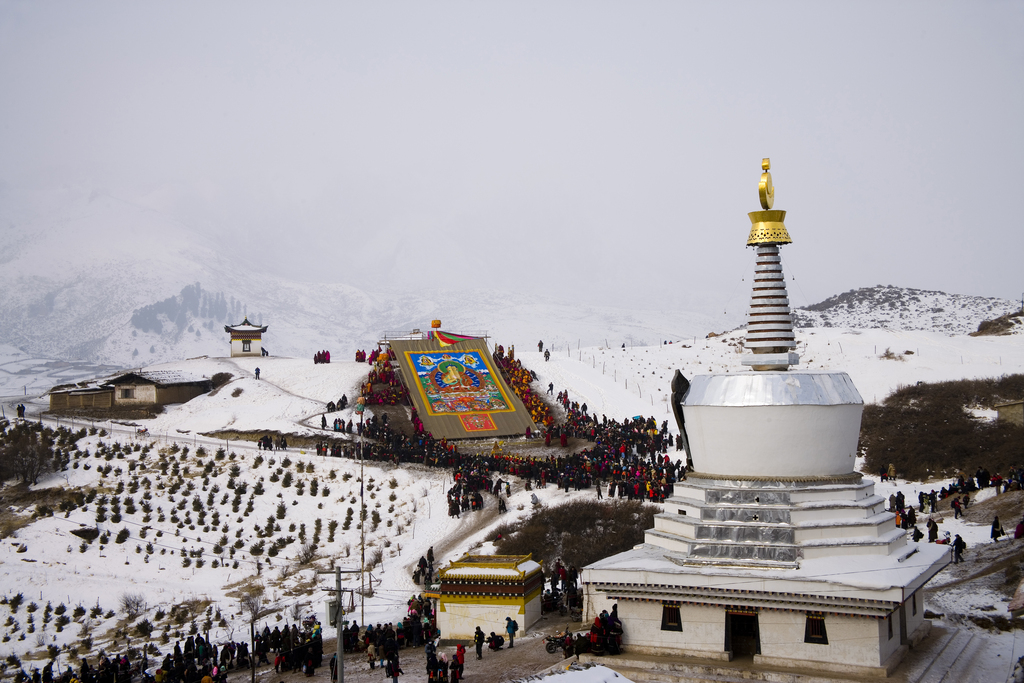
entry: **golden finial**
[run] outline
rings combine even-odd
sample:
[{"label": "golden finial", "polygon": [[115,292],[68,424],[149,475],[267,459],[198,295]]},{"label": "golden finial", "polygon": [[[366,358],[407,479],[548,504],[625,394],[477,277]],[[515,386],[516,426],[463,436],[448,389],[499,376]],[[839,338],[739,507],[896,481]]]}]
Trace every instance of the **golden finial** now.
[{"label": "golden finial", "polygon": [[752,226],[747,242],[747,246],[775,244],[776,245],[787,244],[792,242],[783,222],[786,212],[781,210],[772,210],[774,199],[774,190],[770,173],[770,159],[765,157],[762,161],[762,172],[759,184],[760,203],[764,210],[748,213]]},{"label": "golden finial", "polygon": [[770,159],[765,157],[762,161],[762,172],[759,184],[759,190],[760,202],[764,210],[768,210],[772,209],[774,200],[774,190],[770,173]]}]

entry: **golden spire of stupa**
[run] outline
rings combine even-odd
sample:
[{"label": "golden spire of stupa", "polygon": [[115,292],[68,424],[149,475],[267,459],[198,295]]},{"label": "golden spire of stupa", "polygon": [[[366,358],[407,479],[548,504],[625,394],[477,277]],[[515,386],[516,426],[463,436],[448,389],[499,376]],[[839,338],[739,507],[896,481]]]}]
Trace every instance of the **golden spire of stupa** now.
[{"label": "golden spire of stupa", "polygon": [[749,213],[752,226],[746,245],[758,247],[754,281],[747,321],[746,347],[754,354],[741,359],[741,363],[757,370],[785,370],[799,362],[798,355],[790,351],[796,346],[791,312],[778,246],[792,242],[783,222],[786,212],[772,209],[774,198],[774,189],[769,171],[771,161],[766,157],[762,162],[762,173],[759,185],[759,194],[762,210]]},{"label": "golden spire of stupa", "polygon": [[777,210],[772,210],[774,199],[774,191],[770,171],[770,159],[764,158],[762,162],[762,172],[759,184],[759,194],[762,211],[749,212],[748,216],[753,224],[748,237],[747,246],[774,244],[778,245],[791,243],[792,241],[784,225],[785,211]]}]

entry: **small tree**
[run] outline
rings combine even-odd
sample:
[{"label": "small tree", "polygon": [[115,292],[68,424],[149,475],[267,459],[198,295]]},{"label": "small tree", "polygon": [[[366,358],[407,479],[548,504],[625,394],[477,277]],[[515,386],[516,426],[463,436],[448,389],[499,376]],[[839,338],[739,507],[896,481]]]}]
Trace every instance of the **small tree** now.
[{"label": "small tree", "polygon": [[255,632],[257,622],[268,613],[264,587],[260,584],[255,584],[239,598],[240,607],[243,614],[248,617],[250,625],[250,632],[251,644],[250,657],[251,679],[255,683]]},{"label": "small tree", "polygon": [[141,593],[122,593],[119,604],[121,612],[130,619],[134,619],[144,612],[148,606],[145,596]]}]

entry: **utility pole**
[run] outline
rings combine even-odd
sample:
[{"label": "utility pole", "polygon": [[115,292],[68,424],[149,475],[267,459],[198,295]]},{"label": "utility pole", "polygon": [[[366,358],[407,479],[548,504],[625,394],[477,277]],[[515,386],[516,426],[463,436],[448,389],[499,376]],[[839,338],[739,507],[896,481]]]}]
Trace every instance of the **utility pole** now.
[{"label": "utility pole", "polygon": [[[335,622],[337,635],[336,640],[336,666],[335,670],[338,678],[338,683],[344,683],[344,662],[343,658],[344,652],[344,627],[346,622],[342,619],[344,612],[343,590],[341,586],[341,574],[343,570],[339,566],[332,570],[318,571],[317,574],[334,574],[336,579],[336,585],[335,592],[338,608]],[[345,573],[354,573],[354,570],[345,570]]]},{"label": "utility pole", "polygon": [[360,621],[365,625],[365,590],[364,579],[365,557],[365,532],[366,508],[364,500],[365,482],[364,468],[365,456],[364,450],[365,444],[363,432],[365,397],[358,397],[355,410],[359,413],[360,419],[359,435],[360,441],[360,521],[361,543],[360,574],[361,612]]}]

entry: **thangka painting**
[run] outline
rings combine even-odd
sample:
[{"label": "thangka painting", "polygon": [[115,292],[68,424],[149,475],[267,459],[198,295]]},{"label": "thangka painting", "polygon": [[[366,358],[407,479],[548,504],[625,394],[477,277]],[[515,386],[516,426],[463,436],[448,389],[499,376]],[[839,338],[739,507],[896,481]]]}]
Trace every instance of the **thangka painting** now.
[{"label": "thangka painting", "polygon": [[459,416],[461,423],[466,432],[487,431],[493,431],[498,429],[491,418],[488,414],[472,413],[474,414],[464,414]]},{"label": "thangka painting", "polygon": [[465,413],[496,412],[508,412],[514,410],[509,400],[496,381],[489,365],[480,351],[471,350],[467,351],[451,351],[405,352],[417,377],[421,395],[430,414],[434,416]]}]

